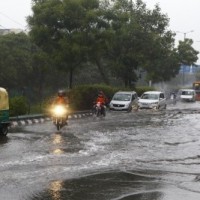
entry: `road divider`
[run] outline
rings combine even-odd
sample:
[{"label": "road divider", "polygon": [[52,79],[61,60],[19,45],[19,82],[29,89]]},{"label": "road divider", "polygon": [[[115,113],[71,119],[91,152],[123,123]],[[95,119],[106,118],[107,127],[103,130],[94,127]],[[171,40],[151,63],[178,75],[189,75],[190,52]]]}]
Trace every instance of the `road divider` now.
[{"label": "road divider", "polygon": [[[13,117],[10,117],[11,127],[12,129],[12,127],[28,125],[40,123],[43,123],[47,121],[51,121],[51,117],[43,114],[37,114],[33,115],[25,115]],[[80,111],[69,114],[69,119],[78,119],[86,117],[92,116],[92,112],[89,110],[85,111]]]}]

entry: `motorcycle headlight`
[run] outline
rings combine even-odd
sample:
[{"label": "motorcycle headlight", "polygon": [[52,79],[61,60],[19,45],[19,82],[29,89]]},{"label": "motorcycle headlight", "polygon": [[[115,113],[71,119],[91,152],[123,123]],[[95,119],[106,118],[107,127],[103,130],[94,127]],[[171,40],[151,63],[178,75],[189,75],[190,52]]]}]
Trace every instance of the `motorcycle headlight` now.
[{"label": "motorcycle headlight", "polygon": [[98,107],[102,105],[101,104],[100,102],[96,102],[98,103],[96,104]]},{"label": "motorcycle headlight", "polygon": [[67,113],[65,112],[67,112],[65,107],[60,105],[57,106],[56,105],[53,111],[54,114],[57,115],[63,115]]}]

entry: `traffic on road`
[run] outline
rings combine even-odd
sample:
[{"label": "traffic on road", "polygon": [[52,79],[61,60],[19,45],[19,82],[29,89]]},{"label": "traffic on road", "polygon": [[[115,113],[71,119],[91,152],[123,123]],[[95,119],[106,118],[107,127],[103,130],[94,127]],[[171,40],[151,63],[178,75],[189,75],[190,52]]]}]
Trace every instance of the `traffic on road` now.
[{"label": "traffic on road", "polygon": [[200,195],[199,182],[200,178],[199,161],[199,148],[200,144],[199,133],[200,102],[177,102],[177,104],[169,104],[165,110],[141,110],[129,112],[107,111],[107,115],[104,117],[89,116],[84,118],[69,119],[68,124],[58,131],[51,121],[45,121],[41,123],[22,126],[17,126],[11,129],[8,134],[0,139],[0,199],[13,200],[58,200],[65,199],[72,200],[76,199],[93,200],[119,200],[123,199],[140,200],[146,199],[151,200],[200,200]]}]

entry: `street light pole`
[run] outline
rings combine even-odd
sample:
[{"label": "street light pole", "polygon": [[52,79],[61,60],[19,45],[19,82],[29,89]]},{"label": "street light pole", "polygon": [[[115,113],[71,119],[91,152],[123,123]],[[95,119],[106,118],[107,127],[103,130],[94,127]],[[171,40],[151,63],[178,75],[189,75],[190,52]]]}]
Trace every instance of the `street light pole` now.
[{"label": "street light pole", "polygon": [[195,32],[193,31],[195,30],[190,30],[192,31],[184,32],[176,31],[176,33],[180,33],[184,35],[184,41],[186,39],[186,35],[189,33]]},{"label": "street light pole", "polygon": [[[195,30],[190,30],[192,31],[184,32],[176,31],[176,33],[180,33],[184,35],[184,40],[183,41],[187,40],[186,39],[186,35],[189,33],[195,32],[193,31]],[[182,64],[182,83],[184,86],[185,82],[185,76],[184,67]]]}]

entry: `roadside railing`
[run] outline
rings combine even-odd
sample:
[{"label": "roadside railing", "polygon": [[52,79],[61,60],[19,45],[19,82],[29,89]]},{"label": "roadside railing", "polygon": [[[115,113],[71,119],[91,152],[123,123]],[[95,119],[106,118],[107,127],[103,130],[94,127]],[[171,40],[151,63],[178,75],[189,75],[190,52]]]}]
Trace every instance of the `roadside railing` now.
[{"label": "roadside railing", "polygon": [[[12,117],[10,117],[10,121],[11,127],[14,127],[20,125],[24,125],[29,124],[38,123],[46,121],[51,120],[51,116],[50,116],[46,114],[34,114],[30,115],[23,115]],[[86,110],[84,111],[77,111],[69,114],[69,119],[77,119],[90,116],[92,115],[92,111],[90,110]]]}]

